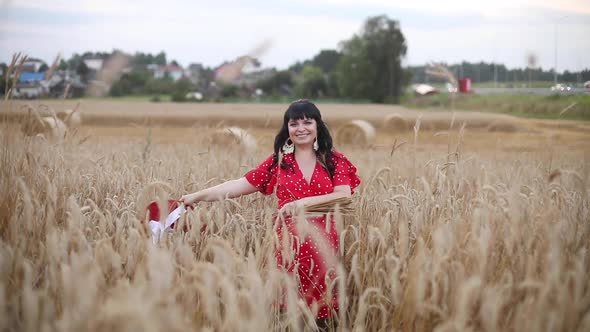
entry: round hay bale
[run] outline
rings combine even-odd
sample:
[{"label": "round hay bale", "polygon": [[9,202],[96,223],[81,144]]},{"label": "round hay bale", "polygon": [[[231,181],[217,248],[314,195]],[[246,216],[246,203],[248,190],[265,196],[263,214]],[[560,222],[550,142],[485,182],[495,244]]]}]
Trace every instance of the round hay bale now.
[{"label": "round hay bale", "polygon": [[216,130],[211,136],[211,144],[216,145],[230,146],[234,146],[238,145],[247,150],[252,150],[257,147],[257,143],[256,139],[245,130],[241,128],[237,127],[227,127],[222,129]]},{"label": "round hay bale", "polygon": [[410,126],[407,122],[400,114],[396,113],[390,113],[392,114],[387,114],[384,119],[383,126],[384,129],[388,131],[392,131],[396,132],[408,130]]},{"label": "round hay bale", "polygon": [[520,131],[520,127],[515,123],[508,120],[494,120],[485,128],[490,132],[504,132],[511,133],[515,132]]},{"label": "round hay bale", "polygon": [[57,117],[66,124],[69,129],[70,127],[70,129],[79,127],[81,125],[82,121],[80,113],[77,109],[71,110],[67,110],[58,112]]},{"label": "round hay bale", "polygon": [[364,120],[360,120],[356,119],[358,120],[353,120],[339,127],[336,133],[336,140],[339,144],[343,144],[358,145],[365,146],[373,144],[375,140],[375,129],[372,124]]}]

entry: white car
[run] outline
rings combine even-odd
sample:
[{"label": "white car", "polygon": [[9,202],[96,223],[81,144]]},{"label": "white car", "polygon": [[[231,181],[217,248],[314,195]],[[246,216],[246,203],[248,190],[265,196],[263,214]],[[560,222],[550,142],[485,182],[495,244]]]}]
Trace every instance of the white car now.
[{"label": "white car", "polygon": [[571,86],[562,84],[557,84],[551,87],[551,91],[558,92],[570,92],[574,89]]}]

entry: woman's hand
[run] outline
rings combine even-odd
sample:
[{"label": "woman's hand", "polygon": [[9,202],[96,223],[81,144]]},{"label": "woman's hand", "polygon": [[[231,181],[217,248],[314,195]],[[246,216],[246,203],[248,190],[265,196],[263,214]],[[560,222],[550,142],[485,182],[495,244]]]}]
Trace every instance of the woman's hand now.
[{"label": "woman's hand", "polygon": [[297,214],[298,212],[304,208],[304,204],[303,204],[302,200],[297,200],[285,204],[278,212],[284,216],[293,216]]},{"label": "woman's hand", "polygon": [[189,206],[193,207],[199,200],[198,199],[198,192],[194,192],[196,193],[187,194],[182,196],[179,200],[179,202],[183,203],[185,206]]}]

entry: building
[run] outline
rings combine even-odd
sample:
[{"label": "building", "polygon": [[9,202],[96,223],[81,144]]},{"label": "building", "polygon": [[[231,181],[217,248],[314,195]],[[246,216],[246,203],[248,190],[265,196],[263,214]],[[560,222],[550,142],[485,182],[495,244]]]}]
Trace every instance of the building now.
[{"label": "building", "polygon": [[32,73],[36,73],[40,70],[43,65],[46,65],[45,62],[39,59],[33,58],[29,58],[23,63],[23,67],[22,72]]},{"label": "building", "polygon": [[12,94],[15,98],[24,98],[29,99],[38,98],[48,93],[48,87],[44,80],[45,73],[28,72],[24,72],[20,75]]},{"label": "building", "polygon": [[242,73],[233,83],[237,85],[245,85],[254,86],[259,80],[271,78],[274,73],[274,69],[270,68],[266,68],[264,69],[260,69],[253,71],[242,72]]},{"label": "building", "polygon": [[83,60],[85,65],[92,71],[94,71],[96,72],[102,69],[104,61],[103,59],[97,58],[91,58],[89,59],[85,59]]},{"label": "building", "polygon": [[154,77],[157,79],[165,78],[166,77],[170,77],[173,81],[177,81],[184,77],[185,77],[185,73],[182,67],[174,65],[166,65],[164,66],[159,66],[154,72]]}]

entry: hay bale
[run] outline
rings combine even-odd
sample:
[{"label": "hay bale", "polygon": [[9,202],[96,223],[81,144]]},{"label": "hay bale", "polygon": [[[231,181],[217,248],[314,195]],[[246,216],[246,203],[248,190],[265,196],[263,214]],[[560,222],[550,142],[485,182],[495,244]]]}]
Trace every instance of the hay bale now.
[{"label": "hay bale", "polygon": [[256,139],[245,130],[241,128],[237,127],[227,127],[222,129],[216,130],[211,136],[211,145],[230,146],[239,146],[247,150],[252,150],[257,147],[257,143]]},{"label": "hay bale", "polygon": [[58,118],[67,125],[68,128],[73,129],[71,128],[76,128],[80,126],[82,122],[81,116],[79,111],[76,108],[72,110],[67,110],[58,112],[57,115]]},{"label": "hay bale", "polygon": [[372,124],[364,120],[360,120],[356,119],[358,120],[353,120],[339,127],[336,133],[336,141],[340,144],[345,144],[367,146],[373,144],[375,140],[375,129]]},{"label": "hay bale", "polygon": [[494,120],[486,127],[487,131],[492,132],[505,132],[510,133],[517,132],[521,129],[519,125],[511,121],[502,119],[502,120],[497,119],[499,120]]},{"label": "hay bale", "polygon": [[403,131],[407,130],[411,127],[410,126],[406,121],[400,114],[396,113],[390,113],[392,114],[387,114],[384,119],[383,126],[383,128],[387,131]]}]

